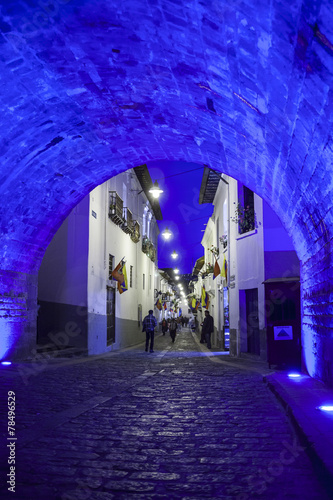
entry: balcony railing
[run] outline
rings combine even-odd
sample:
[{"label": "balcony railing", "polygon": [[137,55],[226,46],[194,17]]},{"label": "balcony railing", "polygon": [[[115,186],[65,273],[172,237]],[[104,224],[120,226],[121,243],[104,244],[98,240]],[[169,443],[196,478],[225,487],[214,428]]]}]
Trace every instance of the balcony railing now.
[{"label": "balcony railing", "polygon": [[124,232],[128,234],[132,234],[133,232],[133,223],[132,212],[127,208],[129,207],[124,207],[123,210],[123,222],[122,226],[121,226]]},{"label": "balcony railing", "polygon": [[154,262],[156,261],[157,257],[157,251],[155,247],[151,241],[146,237],[144,237],[142,243],[142,251]]},{"label": "balcony railing", "polygon": [[115,224],[120,225],[124,223],[123,214],[123,201],[119,196],[116,191],[110,191],[109,194],[109,217]]}]

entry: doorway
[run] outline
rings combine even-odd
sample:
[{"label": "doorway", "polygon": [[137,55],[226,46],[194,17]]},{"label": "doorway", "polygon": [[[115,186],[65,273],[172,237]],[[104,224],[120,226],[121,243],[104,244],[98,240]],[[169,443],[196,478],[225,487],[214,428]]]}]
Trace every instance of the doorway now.
[{"label": "doorway", "polygon": [[247,352],[253,354],[260,355],[260,334],[259,330],[258,307],[258,288],[245,290],[246,304],[246,314],[247,336]]},{"label": "doorway", "polygon": [[108,346],[114,343],[115,343],[115,288],[111,287],[107,287],[107,302],[106,306],[107,322],[107,344]]}]

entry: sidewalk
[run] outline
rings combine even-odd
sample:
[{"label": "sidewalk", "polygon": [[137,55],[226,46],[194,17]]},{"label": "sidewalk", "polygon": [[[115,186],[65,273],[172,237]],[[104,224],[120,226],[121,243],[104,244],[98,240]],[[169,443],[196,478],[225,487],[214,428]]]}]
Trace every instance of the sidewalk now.
[{"label": "sidewalk", "polygon": [[288,417],[297,433],[301,442],[306,448],[316,470],[333,498],[333,411],[329,412],[318,409],[321,405],[333,406],[333,390],[327,387],[319,381],[307,375],[301,373],[299,377],[289,377],[289,371],[276,371],[270,370],[265,362],[241,358],[230,358],[227,353],[210,350],[204,344],[200,344],[198,336],[194,333],[193,336],[203,352],[214,362],[223,363],[240,368],[261,373],[264,381],[284,408]]}]

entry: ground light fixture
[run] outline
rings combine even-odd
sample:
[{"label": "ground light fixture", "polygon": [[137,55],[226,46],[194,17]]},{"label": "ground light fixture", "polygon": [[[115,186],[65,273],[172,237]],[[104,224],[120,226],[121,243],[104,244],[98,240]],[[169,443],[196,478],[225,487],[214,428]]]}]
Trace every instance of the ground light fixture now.
[{"label": "ground light fixture", "polygon": [[155,181],[153,185],[149,190],[149,193],[152,194],[153,198],[158,199],[159,197],[163,192],[160,188],[157,181]]},{"label": "ground light fixture", "polygon": [[172,258],[175,259],[178,257],[178,253],[174,250],[171,255]]},{"label": "ground light fixture", "polygon": [[288,374],[288,377],[293,379],[301,377],[301,374],[294,372],[292,372]]},{"label": "ground light fixture", "polygon": [[12,364],[10,361],[3,361],[2,360],[1,365],[5,366],[8,366]]},{"label": "ground light fixture", "polygon": [[166,229],[161,233],[164,239],[167,241],[171,238],[172,234],[172,233],[168,228],[167,226]]}]

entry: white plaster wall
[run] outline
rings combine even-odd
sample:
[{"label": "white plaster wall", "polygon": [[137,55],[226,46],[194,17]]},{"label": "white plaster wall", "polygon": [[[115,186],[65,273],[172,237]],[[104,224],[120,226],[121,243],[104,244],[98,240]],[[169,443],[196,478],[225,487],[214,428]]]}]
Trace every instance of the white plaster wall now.
[{"label": "white plaster wall", "polygon": [[46,251],[39,271],[38,282],[38,300],[64,304],[87,306],[87,273],[88,251],[88,222],[89,200],[86,196],[72,211],[55,235]]},{"label": "white plaster wall", "polygon": [[[154,309],[155,270],[155,264],[142,251],[142,240],[135,244],[128,235],[108,218],[108,191],[117,191],[120,197],[127,197],[127,206],[132,212],[134,220],[138,220],[142,226],[142,214],[146,201],[144,193],[138,196],[138,192],[142,189],[135,177],[128,171],[113,178],[93,190],[90,194],[89,230],[90,234],[89,243],[88,282],[88,312],[106,316],[106,288],[109,283],[109,254],[114,256],[115,267],[123,257],[126,262],[126,268],[128,280],[128,290],[121,295],[116,290],[115,313],[117,318],[138,321],[138,305],[142,304],[142,317],[146,315],[149,309]],[[116,332],[116,343],[106,348],[106,331],[98,334],[94,331],[95,339],[89,339],[89,344],[94,346],[95,353],[118,348],[121,332]],[[153,217],[152,222],[156,243],[158,231],[154,226],[156,222]],[[133,280],[132,287],[130,287],[130,266],[133,266]],[[145,274],[145,289],[143,289],[143,274]],[[97,214],[97,218],[92,216],[92,210]],[[128,184],[127,190],[123,190],[126,183]]]}]

